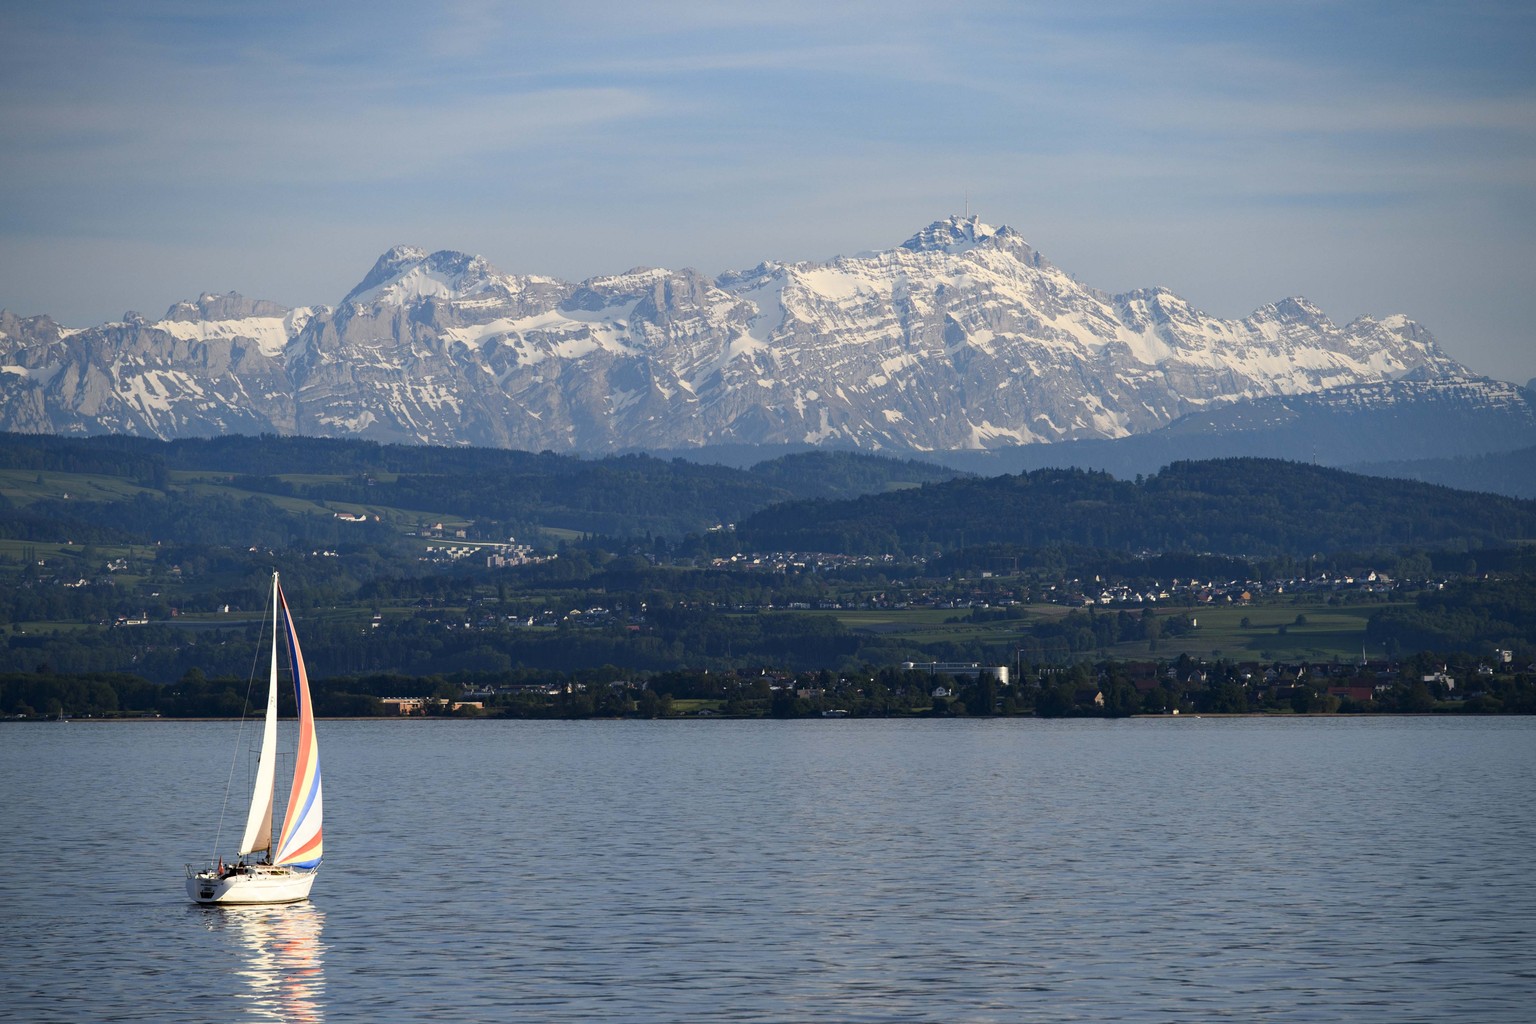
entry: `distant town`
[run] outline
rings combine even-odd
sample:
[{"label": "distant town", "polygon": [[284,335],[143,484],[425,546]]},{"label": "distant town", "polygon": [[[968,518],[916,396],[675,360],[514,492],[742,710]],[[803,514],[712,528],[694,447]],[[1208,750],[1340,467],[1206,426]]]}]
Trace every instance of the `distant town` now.
[{"label": "distant town", "polygon": [[6,656],[0,714],[30,720],[67,715],[237,716],[263,629],[267,582],[276,568],[293,605],[321,715],[634,716],[1102,715],[1196,713],[1527,712],[1536,633],[1536,503],[1265,459],[1181,463],[1134,482],[1071,469],[983,479],[868,455],[820,452],[781,457],[744,470],[629,455],[595,460],[472,449],[433,450],[308,438],[225,438],[181,442],[3,435],[0,451],[0,644]]}]

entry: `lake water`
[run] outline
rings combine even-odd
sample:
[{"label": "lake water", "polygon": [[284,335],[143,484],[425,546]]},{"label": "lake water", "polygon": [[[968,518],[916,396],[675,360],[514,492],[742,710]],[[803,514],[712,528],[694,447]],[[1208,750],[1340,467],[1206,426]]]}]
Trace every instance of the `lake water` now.
[{"label": "lake water", "polygon": [[[75,723],[0,726],[6,863],[0,874],[0,1019],[34,1021],[939,1021],[1531,1021],[1536,1014],[1536,719],[1327,718],[1282,720],[1186,718],[1113,721],[321,722],[327,861],[308,904],[244,910],[194,907],[183,893],[183,863],[209,857],[236,737],[233,723]],[[239,831],[244,795],[235,795],[223,829]]]}]

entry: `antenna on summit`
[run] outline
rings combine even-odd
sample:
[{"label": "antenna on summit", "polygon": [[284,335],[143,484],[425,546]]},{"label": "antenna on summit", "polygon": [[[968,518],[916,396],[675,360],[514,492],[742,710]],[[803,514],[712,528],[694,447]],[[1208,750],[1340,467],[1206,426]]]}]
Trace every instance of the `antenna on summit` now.
[{"label": "antenna on summit", "polygon": [[969,190],[966,188],[964,195],[964,209],[965,211],[964,215],[966,219],[969,219]]}]

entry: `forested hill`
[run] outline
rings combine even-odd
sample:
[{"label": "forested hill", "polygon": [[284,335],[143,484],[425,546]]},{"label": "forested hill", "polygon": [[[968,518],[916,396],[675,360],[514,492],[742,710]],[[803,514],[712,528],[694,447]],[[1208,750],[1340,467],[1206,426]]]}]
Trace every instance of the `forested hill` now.
[{"label": "forested hill", "polygon": [[1526,499],[1536,499],[1536,445],[1515,450],[1452,458],[1417,458],[1362,464],[1348,468],[1373,475],[1432,481],[1459,489],[1495,492]]},{"label": "forested hill", "polygon": [[[738,549],[917,555],[995,544],[1032,548],[1061,545],[1120,551],[1187,551],[1253,557],[1403,548],[1473,550],[1536,539],[1536,502],[1276,460],[1243,458],[1174,463],[1152,477],[1123,482],[1100,472],[1055,469],[991,478],[957,478],[935,466],[847,452],[818,451],[780,457],[745,469],[633,455],[592,459],[501,450],[430,448],[347,440],[268,436],[162,441],[121,437],[70,438],[0,433],[0,537],[34,541],[110,542],[172,537],[191,543],[311,547],[370,540],[449,517],[465,524],[472,539],[549,538],[561,530],[620,537],[680,537],[736,522]],[[350,510],[383,516],[384,522],[349,526],[331,514]]]},{"label": "forested hill", "polygon": [[[294,500],[341,508],[414,510],[429,518],[449,515],[481,522],[488,537],[497,532],[531,535],[546,527],[624,537],[644,534],[677,537],[736,520],[769,504],[799,498],[841,498],[954,478],[958,472],[933,465],[850,452],[821,451],[782,456],[745,470],[637,455],[591,458],[490,449],[385,445],[368,441],[263,435],[165,441],[119,436],[78,438],[0,433],[0,475],[0,516],[0,536],[53,540],[56,533],[104,542],[126,529],[164,535],[163,521],[197,528],[200,543],[230,543],[252,515],[270,522],[279,508],[245,506],[253,496],[283,503],[283,513],[295,512]],[[312,523],[276,543],[329,543],[333,525]],[[27,485],[38,472],[102,478],[78,482],[69,498],[67,477],[34,489]],[[38,523],[42,533],[27,528],[26,519]]]},{"label": "forested hill", "polygon": [[1051,469],[1013,476],[961,479],[904,491],[841,501],[797,501],[766,508],[738,524],[739,538],[744,548],[921,554],[989,543],[1030,548],[1061,544],[1131,551],[1185,550],[1247,556],[1296,556],[1333,551],[1420,548],[1479,549],[1536,539],[1536,502],[1455,490],[1419,482],[1368,477],[1337,470],[1278,460],[1238,458],[1173,464],[1149,478],[1121,482],[1104,473]]}]

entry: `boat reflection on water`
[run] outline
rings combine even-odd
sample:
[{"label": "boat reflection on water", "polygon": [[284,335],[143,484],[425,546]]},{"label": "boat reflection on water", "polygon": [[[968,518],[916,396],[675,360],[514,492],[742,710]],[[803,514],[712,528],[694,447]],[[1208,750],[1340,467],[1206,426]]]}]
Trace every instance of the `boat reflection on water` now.
[{"label": "boat reflection on water", "polygon": [[235,995],[249,1005],[251,1019],[319,1024],[325,1020],[324,976],[323,912],[309,902],[286,905],[227,907],[208,915],[210,929],[228,932],[237,943],[230,943],[235,976],[244,982],[244,990]]}]

